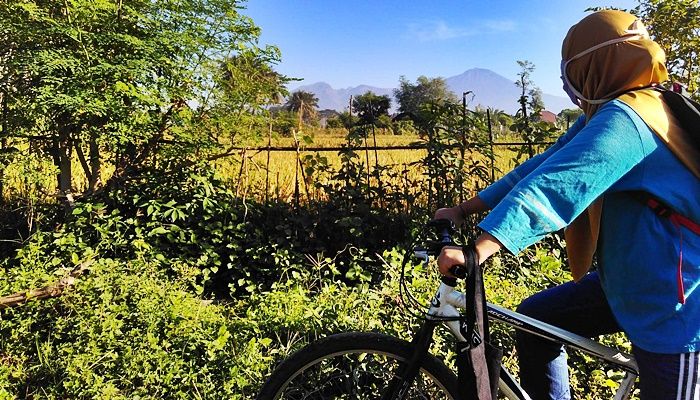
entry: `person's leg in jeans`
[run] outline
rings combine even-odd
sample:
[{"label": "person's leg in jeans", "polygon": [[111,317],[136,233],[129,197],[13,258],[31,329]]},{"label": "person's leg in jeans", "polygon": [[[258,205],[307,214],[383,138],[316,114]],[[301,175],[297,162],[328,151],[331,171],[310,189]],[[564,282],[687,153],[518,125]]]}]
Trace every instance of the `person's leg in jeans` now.
[{"label": "person's leg in jeans", "polygon": [[700,382],[699,378],[700,372],[700,352],[696,352],[677,354],[665,354],[648,352],[633,345],[633,353],[638,364],[640,372],[639,383],[641,400],[696,400],[700,398]]},{"label": "person's leg in jeans", "polygon": [[[594,337],[604,334],[617,332],[621,330],[613,316],[603,292],[596,272],[591,272],[577,283],[571,282],[540,292],[524,300],[518,308],[518,312],[585,337]],[[570,393],[566,354],[563,346],[528,333],[516,331],[516,347],[519,359],[521,385],[534,400],[553,399],[570,399]]]}]

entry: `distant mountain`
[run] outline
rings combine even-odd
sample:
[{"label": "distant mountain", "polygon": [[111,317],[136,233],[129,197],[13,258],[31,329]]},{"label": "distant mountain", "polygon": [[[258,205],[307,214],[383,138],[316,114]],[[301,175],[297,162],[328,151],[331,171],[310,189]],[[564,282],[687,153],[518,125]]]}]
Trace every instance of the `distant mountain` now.
[{"label": "distant mountain", "polygon": [[[445,79],[448,88],[460,98],[463,92],[471,91],[474,96],[468,95],[467,99],[471,108],[478,106],[491,107],[506,111],[511,114],[515,113],[519,107],[517,101],[519,97],[519,89],[512,80],[504,77],[488,69],[473,68],[459,75],[449,77]],[[351,95],[356,96],[371,91],[379,95],[388,95],[392,100],[392,111],[396,111],[398,106],[393,96],[393,88],[381,88],[364,85],[343,89],[334,89],[328,84],[323,81],[309,85],[301,86],[295,89],[314,93],[319,98],[319,109],[331,109],[342,111],[347,109]],[[568,98],[549,94],[542,94],[546,109],[556,114],[563,109],[573,107]]]},{"label": "distant mountain", "polygon": [[572,109],[576,107],[571,101],[568,97],[559,96],[543,93],[542,97],[545,104],[547,110],[551,111],[557,114],[564,109]]},{"label": "distant mountain", "polygon": [[[463,92],[472,91],[473,97],[470,93],[467,97],[470,108],[478,105],[496,108],[514,114],[520,107],[518,101],[520,94],[520,89],[516,86],[514,81],[504,77],[488,69],[474,68],[456,76],[446,78],[446,82],[449,89],[460,97]],[[558,114],[562,109],[574,107],[567,98],[543,93],[542,97],[546,110]]]},{"label": "distant mountain", "polygon": [[486,69],[475,68],[466,71],[459,75],[451,77],[445,79],[448,88],[460,98],[462,93],[470,91],[473,93],[466,95],[470,108],[478,105],[500,109],[512,114],[518,109],[519,90],[512,80],[506,78],[490,70]]},{"label": "distant mountain", "polygon": [[318,109],[332,109],[341,112],[348,109],[350,96],[358,96],[370,91],[378,95],[388,95],[392,100],[392,106],[395,106],[395,101],[393,97],[393,89],[389,88],[381,88],[364,85],[342,89],[334,89],[328,84],[324,82],[319,82],[314,84],[297,87],[294,91],[301,90],[313,93],[319,98]]}]

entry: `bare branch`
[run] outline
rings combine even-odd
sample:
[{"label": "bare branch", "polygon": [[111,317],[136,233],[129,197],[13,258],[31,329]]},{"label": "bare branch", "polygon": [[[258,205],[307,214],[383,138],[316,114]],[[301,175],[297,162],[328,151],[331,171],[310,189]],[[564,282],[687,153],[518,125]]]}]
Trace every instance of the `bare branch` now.
[{"label": "bare branch", "polygon": [[8,308],[15,307],[25,304],[30,300],[51,298],[60,296],[64,293],[66,289],[74,285],[76,278],[88,271],[89,267],[95,260],[88,260],[78,265],[71,271],[67,277],[60,279],[57,283],[37,289],[32,289],[6,296],[0,298],[0,310]]}]

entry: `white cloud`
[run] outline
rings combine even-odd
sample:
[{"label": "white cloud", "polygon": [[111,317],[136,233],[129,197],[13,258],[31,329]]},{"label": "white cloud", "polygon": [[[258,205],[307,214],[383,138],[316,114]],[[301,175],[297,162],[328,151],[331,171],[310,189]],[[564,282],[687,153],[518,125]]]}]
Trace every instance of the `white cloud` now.
[{"label": "white cloud", "polygon": [[417,39],[422,42],[447,40],[465,37],[498,32],[514,31],[516,27],[515,21],[507,20],[486,20],[469,27],[457,26],[451,26],[442,20],[435,20],[418,23],[413,23],[409,25],[409,36]]},{"label": "white cloud", "polygon": [[488,33],[495,32],[510,32],[514,31],[516,27],[516,23],[511,20],[486,20],[481,24],[485,29]]},{"label": "white cloud", "polygon": [[447,40],[461,37],[470,36],[476,32],[467,29],[450,27],[445,21],[431,21],[429,22],[411,24],[409,27],[409,31],[412,37],[414,37],[423,42],[439,40]]}]

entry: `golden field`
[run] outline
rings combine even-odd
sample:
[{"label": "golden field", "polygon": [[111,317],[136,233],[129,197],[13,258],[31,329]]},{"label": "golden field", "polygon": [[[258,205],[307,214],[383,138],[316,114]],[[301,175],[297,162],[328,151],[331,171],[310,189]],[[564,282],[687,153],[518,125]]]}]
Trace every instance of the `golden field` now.
[{"label": "golden field", "polygon": [[[291,201],[294,193],[295,177],[298,173],[299,189],[303,198],[307,197],[306,192],[315,192],[314,183],[327,181],[330,175],[338,171],[341,161],[338,150],[326,151],[312,149],[347,146],[347,131],[343,129],[327,129],[311,128],[307,133],[298,135],[296,140],[292,137],[277,137],[248,142],[244,149],[230,156],[212,161],[223,179],[229,182],[237,194],[250,198]],[[372,185],[378,185],[373,172],[377,164],[392,172],[402,181],[384,182],[387,177],[382,177],[383,183],[401,187],[407,182],[420,182],[425,180],[425,170],[420,162],[426,155],[426,149],[397,149],[365,150],[365,146],[393,147],[425,143],[416,135],[394,135],[390,131],[377,129],[376,136],[371,135],[354,143],[357,160],[371,176]],[[20,198],[44,201],[56,197],[56,167],[46,159],[37,155],[22,158],[20,162],[10,164],[3,170],[4,192],[5,198]],[[497,178],[514,167],[513,159],[516,153],[510,147],[495,145],[494,150],[495,177]],[[330,173],[316,173],[310,177],[299,165],[309,166],[308,158],[326,161]],[[73,166],[73,186],[78,194],[85,189],[86,179],[76,159]],[[102,182],[108,180],[115,167],[106,162],[102,171]],[[274,148],[284,147],[296,149],[298,142],[299,150],[269,151],[264,149],[268,144]],[[466,154],[465,158],[475,157],[484,158],[481,154]],[[515,138],[505,138],[500,141],[515,141]],[[490,160],[483,160],[485,165],[490,166]]]},{"label": "golden field", "polygon": [[[304,174],[299,167],[299,158],[303,166],[306,157],[324,157],[332,170],[337,171],[340,164],[340,157],[338,151],[316,151],[307,149],[339,147],[347,144],[346,131],[342,129],[325,130],[316,129],[307,134],[312,141],[303,141],[299,134],[296,141],[294,137],[273,138],[268,141],[272,148],[286,147],[293,148],[299,143],[298,156],[296,150],[282,151],[267,151],[263,149],[269,144],[265,140],[247,144],[250,148],[240,151],[237,155],[215,161],[217,168],[225,179],[229,180],[240,195],[251,197],[264,198],[266,185],[268,197],[288,201],[293,197],[295,177],[299,173],[300,192],[313,191],[313,183],[317,177],[306,177],[310,187],[305,187]],[[359,161],[373,171],[376,164],[390,168],[401,175],[401,179],[407,178],[413,181],[423,179],[424,171],[418,162],[426,156],[426,150],[418,149],[399,149],[365,150],[365,145],[383,147],[404,146],[422,142],[418,136],[410,135],[394,135],[385,131],[378,130],[376,136],[369,135],[366,142],[356,143],[354,149]],[[515,166],[513,159],[517,153],[509,147],[496,144],[494,150],[495,177],[498,178]],[[485,157],[479,154],[471,155],[467,153],[466,157]],[[518,139],[507,138],[500,141],[513,141]],[[484,160],[485,165],[490,165],[489,160]],[[536,151],[542,151],[544,147],[540,146]]]}]

